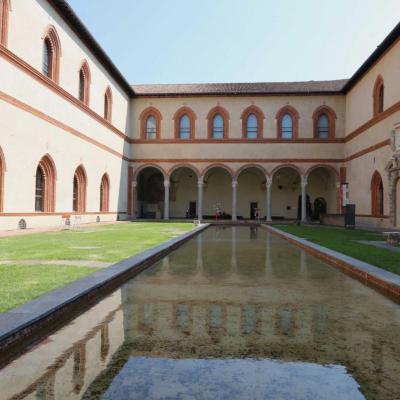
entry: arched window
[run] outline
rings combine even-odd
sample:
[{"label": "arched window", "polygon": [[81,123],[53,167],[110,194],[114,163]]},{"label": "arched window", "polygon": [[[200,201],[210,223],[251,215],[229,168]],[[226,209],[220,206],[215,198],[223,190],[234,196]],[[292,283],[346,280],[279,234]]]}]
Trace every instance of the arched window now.
[{"label": "arched window", "polygon": [[335,136],[336,114],[333,109],[328,106],[324,105],[319,107],[315,110],[313,114],[314,132],[314,138],[319,139],[333,139]]},{"label": "arched window", "polygon": [[263,132],[263,125],[264,115],[261,109],[254,105],[252,105],[245,109],[241,115],[242,123],[242,134],[243,138],[248,139],[253,139],[262,138]]},{"label": "arched window", "polygon": [[36,172],[35,194],[35,211],[39,212],[43,212],[44,210],[44,197],[45,181],[44,174],[42,168],[38,165]]},{"label": "arched window", "polygon": [[103,212],[108,212],[109,210],[109,179],[107,175],[108,174],[104,174],[101,181],[100,188],[100,211]]},{"label": "arched window", "polygon": [[82,213],[86,211],[86,200],[87,180],[85,171],[83,167],[79,166],[76,170],[74,175],[73,184],[73,211],[75,212]]},{"label": "arched window", "polygon": [[318,117],[317,128],[317,137],[321,139],[327,139],[329,136],[329,120],[326,114],[322,114]]},{"label": "arched window", "polygon": [[55,212],[55,184],[56,176],[55,167],[53,162],[50,156],[46,155],[40,161],[36,170],[35,183],[35,212]]},{"label": "arched window", "polygon": [[86,61],[84,61],[79,71],[79,100],[82,101],[85,105],[89,105],[89,98],[90,92],[89,94],[90,82],[90,70],[88,65]]},{"label": "arched window", "polygon": [[223,117],[219,114],[216,114],[213,118],[213,123],[212,138],[215,139],[223,139],[224,135],[224,121]]},{"label": "arched window", "polygon": [[277,121],[278,138],[287,140],[294,139],[298,138],[298,122],[299,116],[297,110],[290,106],[285,106],[278,112],[276,117]]},{"label": "arched window", "polygon": [[157,127],[156,118],[152,115],[151,115],[147,118],[146,123],[146,139],[152,140],[156,139],[157,135]]},{"label": "arched window", "polygon": [[190,121],[189,117],[185,114],[180,118],[179,125],[179,138],[182,139],[189,139],[191,134]]},{"label": "arched window", "polygon": [[111,122],[112,118],[112,94],[111,89],[112,88],[108,87],[105,93],[104,98],[104,119],[105,119],[109,122]]},{"label": "arched window", "polygon": [[44,41],[43,48],[43,69],[42,67],[43,74],[51,79],[52,77],[52,61],[53,57],[51,45],[50,41],[46,38]]},{"label": "arched window", "polygon": [[258,120],[255,114],[250,114],[247,119],[247,128],[246,135],[248,139],[256,139],[258,136]]},{"label": "arched window", "polygon": [[228,138],[228,134],[229,114],[223,107],[217,106],[212,109],[208,114],[207,118],[208,122],[208,136],[210,139],[214,139],[218,140]]},{"label": "arched window", "polygon": [[186,140],[193,139],[195,135],[195,124],[196,116],[192,109],[186,106],[184,106],[177,110],[174,115],[175,135],[176,139]]},{"label": "arched window", "polygon": [[284,139],[292,139],[293,137],[293,120],[291,115],[289,114],[284,114],[281,121],[281,138]]},{"label": "arched window", "polygon": [[58,83],[59,79],[59,61],[61,53],[61,48],[59,39],[56,31],[54,27],[50,26],[47,30],[43,43],[43,51],[42,70],[43,74],[54,81],[54,82]]},{"label": "arched window", "polygon": [[8,25],[9,11],[10,7],[9,4],[9,0],[0,0],[0,44],[4,46],[7,46],[8,33]]},{"label": "arched window", "polygon": [[159,139],[160,135],[161,120],[162,118],[161,114],[155,107],[149,107],[142,111],[140,115],[141,138],[147,140],[154,140]]},{"label": "arched window", "polygon": [[377,171],[375,171],[372,178],[371,183],[371,201],[372,215],[376,217],[382,217],[384,214],[384,197],[383,182],[380,173]]},{"label": "arched window", "polygon": [[376,80],[375,83],[373,93],[373,115],[375,116],[384,111],[384,83],[383,79],[381,75],[379,75]]}]

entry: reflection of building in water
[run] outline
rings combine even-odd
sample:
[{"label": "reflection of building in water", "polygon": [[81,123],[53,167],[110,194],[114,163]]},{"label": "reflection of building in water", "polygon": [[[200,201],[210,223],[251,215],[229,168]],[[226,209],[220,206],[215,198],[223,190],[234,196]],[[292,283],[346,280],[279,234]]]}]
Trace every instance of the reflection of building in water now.
[{"label": "reflection of building in water", "polygon": [[126,284],[117,292],[104,300],[0,372],[0,392],[5,399],[79,399],[105,389],[131,355],[142,355],[185,358],[230,357],[277,358],[281,359],[345,365],[353,372],[355,378],[372,397],[378,397],[374,391],[398,387],[397,380],[400,373],[399,308],[379,295],[296,248],[262,230],[250,231],[237,228],[211,231],[189,242]]},{"label": "reflection of building in water", "polygon": [[[124,340],[122,314],[120,307],[120,291],[105,299],[62,329],[0,371],[0,399],[26,400],[31,399],[41,400],[74,399],[81,399],[83,394],[92,381],[104,370],[114,354],[122,344]],[[78,333],[82,333],[82,337],[78,337]]]}]

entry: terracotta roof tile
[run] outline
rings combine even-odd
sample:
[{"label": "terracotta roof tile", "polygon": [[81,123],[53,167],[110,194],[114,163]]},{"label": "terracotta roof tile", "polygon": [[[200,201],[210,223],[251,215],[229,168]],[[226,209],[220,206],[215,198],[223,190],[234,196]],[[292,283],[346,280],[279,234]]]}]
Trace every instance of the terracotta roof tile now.
[{"label": "terracotta roof tile", "polygon": [[190,84],[161,84],[139,85],[133,85],[132,88],[137,96],[160,96],[189,95],[267,95],[290,94],[314,94],[335,93],[340,94],[347,80],[316,81],[296,82],[274,82],[266,83],[262,82],[256,83],[224,83]]}]

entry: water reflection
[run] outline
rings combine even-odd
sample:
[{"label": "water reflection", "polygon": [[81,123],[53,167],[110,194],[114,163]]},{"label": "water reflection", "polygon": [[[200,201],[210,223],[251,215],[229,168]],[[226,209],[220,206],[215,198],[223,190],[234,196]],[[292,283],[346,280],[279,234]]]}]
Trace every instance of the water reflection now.
[{"label": "water reflection", "polygon": [[[183,359],[201,361],[196,368],[206,359],[235,359],[243,376],[255,366],[239,363],[243,359],[278,359],[287,362],[301,362],[316,366],[330,364],[347,368],[368,398],[381,399],[400,398],[399,376],[400,372],[400,311],[398,305],[311,256],[262,230],[236,227],[227,229],[210,229],[160,261],[84,314],[0,371],[0,392],[3,399],[58,399],[99,398],[105,393],[109,397],[122,376],[126,385],[134,385],[131,360],[142,360],[141,368],[149,368],[143,360],[158,358],[162,360]],[[347,379],[344,368],[339,374],[343,382],[320,366],[320,373],[340,385]],[[141,375],[142,390],[159,383]],[[293,371],[305,379],[306,371],[300,363]],[[176,371],[173,362],[167,379],[173,379]],[[224,367],[228,378],[231,365],[220,364]],[[268,373],[262,369],[266,383]]]}]

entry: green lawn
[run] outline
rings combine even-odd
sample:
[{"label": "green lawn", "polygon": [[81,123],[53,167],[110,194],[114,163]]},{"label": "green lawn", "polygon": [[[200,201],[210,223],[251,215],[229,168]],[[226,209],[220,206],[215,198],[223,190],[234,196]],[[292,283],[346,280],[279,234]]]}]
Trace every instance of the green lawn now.
[{"label": "green lawn", "polygon": [[97,269],[85,267],[57,266],[46,265],[46,266],[35,265],[31,266],[23,265],[0,265],[0,312],[3,312],[22,304],[52,290],[63,286],[71,282],[94,272]]},{"label": "green lawn", "polygon": [[[64,260],[59,262],[60,265],[65,260],[99,261],[103,262],[114,263],[134,255],[188,231],[195,227],[190,223],[128,223],[124,224],[103,225],[77,230],[31,234],[20,236],[0,238],[0,261],[7,261],[7,265],[0,265],[0,313],[7,310],[96,271],[98,269],[83,266],[51,265],[51,260]],[[26,265],[22,265],[22,260],[35,260],[39,265]],[[49,265],[40,264],[40,260],[46,261]]]},{"label": "green lawn", "polygon": [[356,241],[384,241],[382,234],[372,232],[358,229],[354,230],[347,230],[343,228],[328,227],[289,225],[276,225],[277,228],[294,235],[301,237],[319,245],[329,248],[360,260],[382,268],[395,273],[400,274],[400,253],[380,248],[365,244],[359,243]]},{"label": "green lawn", "polygon": [[194,228],[194,224],[186,223],[144,223],[115,224],[81,229],[28,235],[12,237],[0,238],[0,260],[31,260],[35,259],[74,260],[93,260],[109,262],[117,262],[163,242],[169,239]]}]

